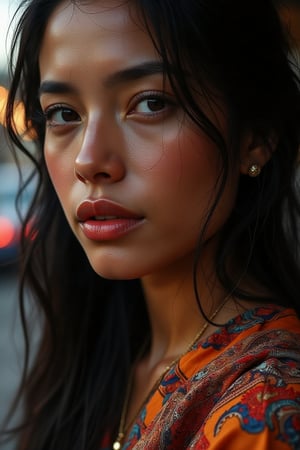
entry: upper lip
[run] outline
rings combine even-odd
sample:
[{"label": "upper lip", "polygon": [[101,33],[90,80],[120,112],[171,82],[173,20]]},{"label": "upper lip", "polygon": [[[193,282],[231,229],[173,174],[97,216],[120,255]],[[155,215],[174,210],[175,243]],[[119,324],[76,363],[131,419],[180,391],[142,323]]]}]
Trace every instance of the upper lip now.
[{"label": "upper lip", "polygon": [[127,209],[119,204],[107,199],[101,199],[93,200],[87,199],[80,203],[77,209],[76,214],[78,221],[83,222],[89,219],[96,218],[96,217],[103,218],[113,218],[136,219],[141,219],[141,216]]}]

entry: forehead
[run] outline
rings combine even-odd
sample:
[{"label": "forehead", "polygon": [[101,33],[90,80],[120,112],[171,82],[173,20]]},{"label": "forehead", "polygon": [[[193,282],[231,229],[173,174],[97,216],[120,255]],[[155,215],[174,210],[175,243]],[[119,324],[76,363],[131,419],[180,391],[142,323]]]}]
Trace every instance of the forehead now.
[{"label": "forehead", "polygon": [[124,59],[129,58],[140,58],[142,54],[149,55],[157,57],[152,41],[142,24],[134,7],[129,1],[117,0],[95,0],[97,1],[77,2],[64,1],[53,12],[46,27],[40,53],[40,62],[41,66],[51,55],[57,63],[65,64],[70,57],[87,59],[91,57],[111,60],[118,54],[118,58],[122,54]]},{"label": "forehead", "polygon": [[122,28],[125,24],[128,26],[134,23],[133,17],[136,16],[134,8],[127,1],[105,0],[83,1],[72,1],[68,0],[60,3],[56,8],[52,14],[49,21],[52,30],[60,31],[62,27],[66,27],[69,29],[79,26],[97,24],[101,27],[109,28],[114,27]]}]

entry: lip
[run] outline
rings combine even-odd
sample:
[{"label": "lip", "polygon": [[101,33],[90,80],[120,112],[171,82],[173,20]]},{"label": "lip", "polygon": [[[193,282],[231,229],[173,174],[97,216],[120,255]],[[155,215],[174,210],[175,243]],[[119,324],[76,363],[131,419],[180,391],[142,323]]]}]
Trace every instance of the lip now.
[{"label": "lip", "polygon": [[89,239],[97,241],[105,241],[117,239],[127,234],[141,224],[144,220],[144,218],[136,213],[125,208],[119,204],[107,199],[90,200],[89,199],[83,201],[78,207],[76,213],[76,217],[85,236]]}]

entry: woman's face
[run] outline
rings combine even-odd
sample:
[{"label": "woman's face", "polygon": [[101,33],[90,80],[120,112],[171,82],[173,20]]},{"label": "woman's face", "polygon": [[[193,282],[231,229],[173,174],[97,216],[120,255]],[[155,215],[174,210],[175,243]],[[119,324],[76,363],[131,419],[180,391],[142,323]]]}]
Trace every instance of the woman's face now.
[{"label": "woman's face", "polygon": [[[47,26],[40,53],[40,70],[41,74],[40,101],[47,120],[44,152],[49,172],[70,226],[84,249],[94,270],[103,277],[126,279],[161,273],[191,262],[200,231],[212,202],[221,165],[217,148],[186,116],[178,105],[168,81],[164,80],[161,59],[154,48],[151,40],[127,5],[105,0],[75,6],[64,1],[54,13]],[[238,171],[226,188],[205,235],[206,240],[217,235],[228,217],[234,203],[239,175]]]}]

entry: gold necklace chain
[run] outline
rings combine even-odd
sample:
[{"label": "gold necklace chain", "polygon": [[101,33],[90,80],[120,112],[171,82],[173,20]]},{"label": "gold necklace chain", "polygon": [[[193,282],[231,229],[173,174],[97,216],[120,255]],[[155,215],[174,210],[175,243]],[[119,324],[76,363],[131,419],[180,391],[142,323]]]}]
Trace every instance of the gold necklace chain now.
[{"label": "gold necklace chain", "polygon": [[[128,384],[122,410],[118,433],[117,437],[113,444],[112,449],[115,450],[120,450],[122,447],[123,441],[126,435],[142,407],[146,404],[148,400],[158,387],[164,377],[169,370],[176,365],[183,356],[188,353],[195,344],[201,337],[209,326],[210,322],[206,321],[193,340],[188,346],[183,353],[182,353],[177,357],[164,369],[162,373],[154,384],[146,398],[143,401],[137,412],[133,417],[133,418],[126,427],[126,420],[129,406],[129,402],[132,389],[133,385],[133,370],[132,370],[128,380]],[[212,321],[215,317],[221,310],[225,304],[229,297],[226,297],[224,301],[223,301],[209,318],[209,321]]]}]

